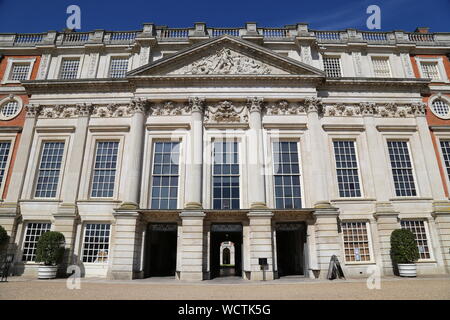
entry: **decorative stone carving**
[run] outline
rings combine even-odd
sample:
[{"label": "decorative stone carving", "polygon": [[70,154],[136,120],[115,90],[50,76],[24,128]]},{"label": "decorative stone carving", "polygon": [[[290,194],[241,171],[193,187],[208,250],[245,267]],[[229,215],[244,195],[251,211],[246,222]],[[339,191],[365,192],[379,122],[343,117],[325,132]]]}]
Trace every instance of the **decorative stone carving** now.
[{"label": "decorative stone carving", "polygon": [[69,105],[65,106],[61,105],[53,105],[51,106],[42,106],[40,112],[39,111],[39,116],[45,118],[69,118],[78,116],[78,110],[77,105]]},{"label": "decorative stone carving", "polygon": [[203,98],[195,97],[191,97],[193,98],[189,98],[189,105],[191,109],[191,112],[203,112],[204,102],[205,104],[205,99]]},{"label": "decorative stone carving", "polygon": [[308,45],[302,45],[301,48],[301,58],[302,62],[306,64],[311,65],[312,63],[311,47]]},{"label": "decorative stone carving", "polygon": [[248,123],[248,110],[244,104],[240,104],[234,103],[230,101],[223,101],[214,106],[208,106],[205,111],[204,120],[205,123]]},{"label": "decorative stone carving", "polygon": [[305,112],[305,107],[304,105],[286,101],[287,100],[282,100],[276,102],[270,103],[266,105],[266,115],[293,115],[304,114]]},{"label": "decorative stone carving", "polygon": [[145,113],[147,109],[148,105],[148,102],[145,100],[141,98],[137,98],[132,100],[129,106],[128,111],[129,114],[133,114],[137,112]]},{"label": "decorative stone carving", "polygon": [[107,105],[98,105],[94,106],[92,114],[93,117],[127,117],[132,115],[132,110],[130,110],[130,106],[128,105],[114,104],[111,104]]},{"label": "decorative stone carving", "polygon": [[425,115],[425,104],[421,103],[403,104],[391,102],[387,103],[378,103],[380,104],[372,103],[362,102],[358,104],[342,104],[328,105],[324,107],[323,116],[365,116],[388,117],[395,118],[408,117],[421,116]]},{"label": "decorative stone carving", "polygon": [[27,104],[25,107],[26,113],[26,117],[33,117],[33,118],[40,113],[41,107],[40,105],[34,104]]},{"label": "decorative stone carving", "polygon": [[189,105],[182,103],[178,103],[171,101],[166,101],[161,103],[155,104],[150,106],[150,110],[149,114],[152,116],[168,116],[185,115],[189,115],[190,113],[190,109]]},{"label": "decorative stone carving", "polygon": [[228,48],[222,48],[213,55],[204,57],[192,63],[170,73],[168,74],[191,74],[195,75],[218,74],[271,74],[271,68],[263,63],[236,52]]},{"label": "decorative stone carving", "polygon": [[262,110],[263,103],[264,99],[259,97],[253,97],[247,99],[247,103],[249,110],[250,114],[252,112],[259,112],[259,114]]}]

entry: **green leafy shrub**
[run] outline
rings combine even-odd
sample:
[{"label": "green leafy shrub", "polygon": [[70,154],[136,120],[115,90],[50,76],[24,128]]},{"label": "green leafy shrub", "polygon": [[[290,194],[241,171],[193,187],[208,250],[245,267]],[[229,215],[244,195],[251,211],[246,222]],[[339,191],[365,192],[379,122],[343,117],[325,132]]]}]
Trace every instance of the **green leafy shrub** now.
[{"label": "green leafy shrub", "polygon": [[64,249],[65,238],[63,234],[59,232],[49,231],[42,234],[39,239],[37,244],[36,253],[36,262],[44,262],[45,265],[55,265],[61,262],[63,257],[65,248]]},{"label": "green leafy shrub", "polygon": [[391,258],[394,263],[401,264],[407,264],[416,262],[420,257],[418,248],[416,243],[414,234],[410,231],[406,229],[397,229],[392,232],[390,242],[391,240]]},{"label": "green leafy shrub", "polygon": [[0,225],[0,246],[4,245],[8,242],[9,238],[9,237],[6,231],[3,226]]}]

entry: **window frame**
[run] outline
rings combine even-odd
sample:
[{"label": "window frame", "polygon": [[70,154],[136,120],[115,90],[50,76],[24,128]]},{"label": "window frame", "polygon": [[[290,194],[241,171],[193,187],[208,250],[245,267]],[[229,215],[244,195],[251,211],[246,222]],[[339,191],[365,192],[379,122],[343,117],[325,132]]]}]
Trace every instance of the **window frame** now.
[{"label": "window frame", "polygon": [[[88,196],[91,199],[99,199],[97,200],[106,199],[114,199],[118,189],[117,183],[119,172],[120,155],[121,147],[122,143],[121,143],[120,139],[109,139],[97,138],[99,139],[95,139],[94,145],[93,156],[90,173]],[[113,193],[114,194],[110,197],[96,197],[92,196],[93,182],[95,170],[95,159],[97,155],[97,146],[98,142],[116,142],[118,143],[117,154],[116,156],[117,158],[116,162],[115,175]]]},{"label": "window frame", "polygon": [[0,184],[0,200],[4,200],[3,195],[4,190],[6,185],[6,180],[7,182],[10,167],[11,163],[12,155],[14,152],[15,143],[16,139],[16,135],[0,135],[0,142],[9,142],[10,144],[10,149],[6,163],[5,168],[4,179]]},{"label": "window frame", "polygon": [[[84,221],[82,226],[81,239],[80,251],[79,255],[81,263],[91,266],[108,266],[112,259],[112,244],[113,224],[109,221],[100,221],[94,220],[96,221]],[[88,224],[105,224],[109,225],[109,229],[108,250],[108,257],[106,262],[83,262],[84,256],[84,249],[86,233]]]},{"label": "window frame", "polygon": [[[104,78],[111,78],[110,74],[111,64],[112,60],[118,58],[128,58],[128,62],[127,69],[126,73],[130,71],[132,66],[132,57],[128,54],[112,54],[107,56],[106,65],[106,67],[104,73]],[[122,78],[117,78],[120,79]]]},{"label": "window frame", "polygon": [[54,231],[54,224],[49,220],[28,220],[23,222],[23,226],[22,237],[20,244],[20,259],[18,256],[15,260],[23,264],[40,264],[34,260],[35,261],[24,261],[23,258],[25,246],[25,240],[27,235],[28,225],[34,223],[50,224],[50,228],[49,231]]},{"label": "window frame", "polygon": [[[394,136],[390,135],[384,137],[384,148],[386,153],[386,157],[388,165],[390,176],[391,185],[393,197],[397,199],[421,198],[421,190],[419,182],[417,177],[416,170],[416,165],[413,154],[411,151],[412,136],[402,136],[398,135]],[[412,174],[414,181],[414,186],[416,191],[416,195],[412,196],[398,196],[396,193],[395,182],[394,180],[392,164],[390,158],[388,146],[388,141],[403,141],[407,143],[408,152],[410,159],[412,167]]]},{"label": "window frame", "polygon": [[185,186],[186,158],[187,156],[185,150],[188,139],[189,131],[175,127],[174,130],[154,130],[148,126],[147,126],[146,130],[144,152],[141,184],[140,201],[140,208],[150,208],[151,202],[151,197],[153,161],[153,150],[154,142],[165,141],[176,141],[180,143],[179,164],[179,175],[177,201],[177,208],[184,208],[185,202]]},{"label": "window frame", "polygon": [[377,76],[375,72],[375,66],[373,62],[374,59],[382,59],[386,61],[387,61],[387,63],[389,74],[387,78],[392,78],[393,77],[393,73],[391,59],[390,55],[369,55],[370,59],[371,71],[372,76],[376,78],[386,78],[386,77]]},{"label": "window frame", "polygon": [[[5,121],[13,120],[14,119],[20,115],[23,109],[23,100],[18,96],[14,95],[10,94],[12,95],[7,96],[1,100],[0,101],[0,120]],[[18,108],[17,111],[14,115],[8,116],[3,116],[3,114],[1,111],[4,105],[15,100],[18,104]]]},{"label": "window frame", "polygon": [[338,77],[329,77],[332,78],[337,78],[344,77],[343,66],[343,62],[342,55],[340,54],[333,54],[329,53],[331,54],[326,54],[322,55],[322,64],[323,70],[325,73],[327,78],[328,76],[325,67],[325,60],[328,59],[338,59],[339,61],[340,76]]},{"label": "window frame", "polygon": [[[83,169],[82,177],[80,182],[79,199],[94,201],[113,201],[118,199],[120,194],[122,169],[122,163],[124,155],[125,134],[106,132],[93,132],[92,128],[89,128],[84,158],[83,163],[87,164]],[[116,167],[116,173],[114,186],[113,197],[108,198],[96,197],[91,197],[92,184],[94,171],[97,141],[115,141],[119,142]]]},{"label": "window frame", "polygon": [[442,59],[442,57],[415,57],[416,61],[418,65],[417,65],[420,77],[422,78],[426,78],[423,73],[422,68],[422,63],[437,63],[437,68],[439,75],[439,79],[431,79],[431,82],[443,82],[447,83],[449,82]]},{"label": "window frame", "polygon": [[430,258],[426,259],[419,258],[417,262],[419,263],[423,263],[432,262],[436,261],[434,255],[433,244],[429,228],[428,218],[404,217],[401,217],[399,222],[400,228],[404,229],[401,225],[401,221],[422,221],[424,224],[425,233],[429,251]]},{"label": "window frame", "polygon": [[[358,136],[331,135],[330,136],[330,145],[332,157],[332,163],[334,181],[335,183],[334,192],[336,192],[336,199],[342,200],[363,199],[365,196],[365,189],[362,177],[360,155],[359,151],[360,147]],[[358,176],[360,188],[360,196],[350,197],[341,197],[339,187],[336,161],[334,147],[334,141],[353,141],[355,150],[355,154],[357,165]]]},{"label": "window frame", "polygon": [[448,173],[447,175],[447,168],[445,164],[444,154],[443,154],[441,145],[441,141],[446,141],[450,142],[450,134],[438,132],[434,132],[437,142],[439,154],[439,160],[441,163],[443,171],[447,185],[447,187],[450,187],[450,178]]},{"label": "window frame", "polygon": [[305,191],[305,173],[303,168],[305,151],[303,148],[305,147],[304,138],[304,131],[296,131],[276,129],[268,129],[263,132],[265,147],[264,146],[265,154],[265,165],[264,170],[266,178],[265,180],[266,188],[266,200],[268,208],[275,208],[275,193],[273,152],[273,142],[284,141],[297,142],[297,146],[299,161],[300,188],[301,194],[301,204],[302,208],[306,208],[309,201],[309,193]]},{"label": "window frame", "polygon": [[449,107],[450,108],[450,98],[445,95],[439,93],[430,97],[428,100],[428,107],[430,110],[437,118],[445,120],[449,120],[450,118],[450,110],[449,111],[447,115],[448,116],[443,116],[439,115],[434,111],[433,104],[436,100],[441,100],[445,102]]},{"label": "window frame", "polygon": [[[71,54],[73,55],[62,55],[58,56],[57,62],[53,75],[54,73],[53,79],[61,80],[65,81],[69,80],[73,80],[80,79],[81,77],[83,67],[84,59],[84,55],[77,54],[79,55],[75,55]],[[75,79],[61,79],[60,77],[63,60],[70,60],[72,59],[79,59],[79,66],[77,71],[77,75]]]},{"label": "window frame", "polygon": [[[342,247],[343,251],[344,263],[346,265],[362,265],[373,264],[375,263],[374,252],[374,248],[373,241],[371,233],[372,233],[371,224],[369,220],[361,219],[344,219],[340,221],[341,235]],[[345,223],[353,223],[364,223],[365,225],[368,238],[368,243],[369,255],[370,259],[367,261],[347,261],[345,253],[345,247],[344,234],[342,224]]]},{"label": "window frame", "polygon": [[[148,195],[149,193],[148,200],[148,208],[158,210],[175,210],[180,209],[180,202],[179,200],[180,196],[181,188],[180,184],[181,180],[180,174],[181,170],[181,155],[182,143],[181,139],[179,140],[174,140],[158,138],[156,139],[152,139],[151,146],[151,158],[149,186]],[[154,168],[155,144],[159,142],[177,142],[179,146],[178,158],[179,158],[178,168],[178,172],[177,177],[178,177],[177,196],[177,205],[175,209],[164,209],[152,208],[151,202],[152,202],[152,195],[154,172],[153,173]]]},{"label": "window frame", "polygon": [[248,188],[243,188],[243,186],[247,185],[247,180],[248,170],[246,167],[244,159],[247,159],[247,155],[246,130],[237,129],[223,131],[216,129],[210,129],[205,132],[204,144],[203,148],[204,152],[203,163],[203,185],[202,196],[204,200],[204,207],[213,210],[213,183],[212,185],[213,177],[212,171],[213,161],[213,145],[214,141],[226,140],[227,141],[238,141],[239,163],[239,191],[240,195],[239,210],[244,209],[248,209],[250,206],[248,200]]},{"label": "window frame", "polygon": [[20,84],[21,80],[9,80],[13,68],[13,64],[29,64],[29,68],[27,78],[26,80],[30,80],[36,59],[37,58],[23,58],[11,57],[7,57],[7,64],[1,84]]}]

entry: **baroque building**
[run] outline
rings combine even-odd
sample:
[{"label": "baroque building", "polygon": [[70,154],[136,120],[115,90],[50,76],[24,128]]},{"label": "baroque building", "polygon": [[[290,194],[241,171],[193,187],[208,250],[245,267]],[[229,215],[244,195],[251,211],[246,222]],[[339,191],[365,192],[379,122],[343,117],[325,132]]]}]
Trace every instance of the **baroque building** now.
[{"label": "baroque building", "polygon": [[337,255],[348,277],[367,276],[369,267],[377,266],[383,276],[395,273],[390,256],[390,233],[397,228],[408,228],[415,234],[421,257],[417,264],[419,274],[444,274],[450,272],[450,206],[448,188],[450,165],[449,67],[450,33],[413,32],[316,31],[301,23],[280,28],[261,28],[250,22],[243,28],[211,28],[200,22],[191,28],[170,28],[147,24],[139,31],[48,32],[41,34],[0,34],[1,65],[0,128],[1,185],[0,222],[11,236],[10,249],[15,252],[14,274],[36,274],[35,250],[38,237],[47,230],[61,231],[66,237],[66,257],[60,273],[69,265],[80,265],[85,276],[101,276],[116,279],[127,279],[170,275],[182,280],[206,280],[222,275],[224,266],[235,275],[250,280],[272,279],[286,275],[325,278],[331,257]]}]

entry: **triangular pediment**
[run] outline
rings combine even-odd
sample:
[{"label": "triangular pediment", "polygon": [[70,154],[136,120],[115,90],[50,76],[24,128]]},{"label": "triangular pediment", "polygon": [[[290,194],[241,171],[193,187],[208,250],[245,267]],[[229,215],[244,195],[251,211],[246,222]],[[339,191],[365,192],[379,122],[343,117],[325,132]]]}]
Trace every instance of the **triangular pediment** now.
[{"label": "triangular pediment", "polygon": [[323,77],[324,73],[320,70],[308,65],[280,55],[268,49],[247,41],[231,36],[225,35],[223,36],[194,45],[175,54],[169,57],[158,60],[131,71],[127,75],[134,77],[157,76],[193,76],[221,75],[225,76],[230,75],[273,75],[277,76],[288,75],[299,75]]}]

